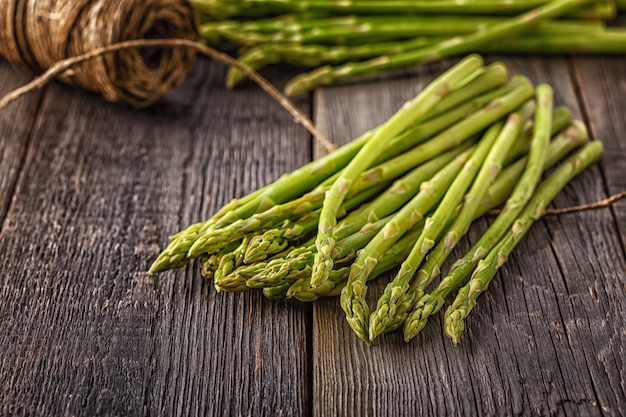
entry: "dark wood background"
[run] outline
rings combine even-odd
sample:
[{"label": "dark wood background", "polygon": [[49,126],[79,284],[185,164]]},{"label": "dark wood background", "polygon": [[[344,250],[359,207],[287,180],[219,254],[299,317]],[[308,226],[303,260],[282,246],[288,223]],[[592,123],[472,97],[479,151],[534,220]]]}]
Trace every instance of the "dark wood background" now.
[{"label": "dark wood background", "polygon": [[[549,217],[536,224],[469,317],[462,343],[455,348],[443,333],[440,313],[417,339],[406,345],[399,334],[384,335],[370,349],[353,335],[335,298],[312,304],[265,300],[261,293],[217,294],[210,282],[201,278],[198,265],[152,277],[146,271],[171,234],[208,216],[233,197],[245,194],[316,157],[321,151],[304,129],[258,88],[250,84],[231,92],[223,89],[225,67],[201,58],[185,83],[161,103],[147,110],[133,111],[55,82],[0,111],[0,415],[60,416],[127,415],[358,416],[405,415],[426,416],[555,415],[626,416],[626,378],[623,371],[626,345],[626,200],[606,209]],[[505,58],[512,71],[554,85],[557,103],[569,105],[607,149],[601,162],[579,177],[556,199],[555,208],[592,202],[626,189],[626,58],[525,58]],[[295,102],[335,141],[342,144],[388,118],[401,104],[449,65],[451,61],[395,73],[389,77],[322,89]],[[0,95],[30,80],[0,60]],[[294,71],[280,67],[264,73],[280,86]],[[460,251],[478,238],[476,230],[461,245]],[[374,284],[372,298],[381,288]]]}]

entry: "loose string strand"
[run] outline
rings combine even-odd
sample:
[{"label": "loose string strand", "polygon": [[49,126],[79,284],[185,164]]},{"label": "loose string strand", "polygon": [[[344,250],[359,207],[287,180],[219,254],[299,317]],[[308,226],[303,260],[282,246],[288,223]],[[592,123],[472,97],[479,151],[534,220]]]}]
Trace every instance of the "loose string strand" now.
[{"label": "loose string strand", "polygon": [[198,42],[185,39],[140,39],[119,42],[92,50],[83,54],[68,58],[57,62],[40,75],[36,77],[30,82],[8,93],[0,99],[0,111],[13,101],[34,90],[42,88],[55,78],[62,75],[76,65],[103,55],[132,48],[165,47],[181,47],[190,48],[201,54],[227,65],[232,66],[243,72],[292,115],[295,122],[301,124],[329,152],[336,150],[337,146],[326,137],[322,132],[317,129],[312,120],[301,111],[297,106],[261,75],[246,65],[226,54]]},{"label": "loose string strand", "polygon": [[559,215],[572,213],[586,211],[595,210],[604,208],[608,208],[620,200],[626,198],[626,190],[617,194],[612,195],[605,199],[595,202],[587,204],[576,206],[557,209],[548,209],[545,211],[545,215]]}]

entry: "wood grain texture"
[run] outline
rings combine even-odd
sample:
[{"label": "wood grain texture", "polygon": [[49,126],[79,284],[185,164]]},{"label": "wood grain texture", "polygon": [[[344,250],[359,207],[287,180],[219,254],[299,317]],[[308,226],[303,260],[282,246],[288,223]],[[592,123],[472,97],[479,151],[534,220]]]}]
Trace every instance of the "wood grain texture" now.
[{"label": "wood grain texture", "polygon": [[[0,226],[3,221],[10,202],[19,173],[23,165],[23,160],[35,121],[42,92],[38,91],[23,98],[10,107],[0,113]],[[29,74],[19,73],[0,57],[0,97],[30,80]]]},{"label": "wood grain texture", "polygon": [[301,415],[305,409],[308,377],[307,322],[308,307],[293,303],[268,302],[261,294],[217,295],[210,282],[202,279],[197,266],[153,277],[145,271],[171,233],[202,219],[233,197],[251,191],[311,159],[309,135],[257,88],[228,93],[222,87],[224,68],[201,60],[188,82],[164,103],[142,113],[105,103],[93,96],[53,84],[44,100],[16,191],[0,237],[0,264],[3,271],[0,293],[2,364],[0,372],[0,414],[76,415]]},{"label": "wood grain texture", "polygon": [[[455,348],[442,332],[441,312],[433,318],[421,335],[406,346],[398,333],[383,336],[369,349],[353,335],[336,300],[325,300],[314,307],[314,388],[313,397],[314,415],[468,415],[620,415],[623,411],[624,390],[617,369],[621,369],[624,349],[623,302],[612,303],[608,300],[624,300],[624,257],[619,247],[619,235],[610,209],[547,219],[534,226],[468,319],[466,333],[460,346]],[[577,102],[576,87],[569,76],[568,62],[562,59],[508,59],[504,60],[512,72],[527,75],[534,83],[547,82],[554,86],[556,103],[569,105],[578,117],[583,116]],[[318,93],[315,104],[332,110],[316,110],[316,114],[345,114],[349,119],[340,125],[346,132],[336,131],[333,136],[352,137],[362,113],[356,103],[377,101],[376,113],[388,114],[407,98],[398,93],[394,99],[355,99],[367,95],[362,90],[339,88],[335,91],[331,88]],[[575,181],[554,204],[561,207],[605,198],[602,178],[595,167]],[[374,306],[385,283],[377,282],[370,286],[369,305]],[[455,253],[459,255],[477,236],[479,229],[474,228]],[[423,82],[435,75],[421,74],[417,80]],[[321,119],[317,122],[322,126],[338,124]]]},{"label": "wood grain texture", "polygon": [[[291,301],[268,301],[259,293],[232,294],[216,293],[210,282],[201,278],[197,264],[152,277],[145,272],[171,233],[209,216],[229,199],[247,193],[322,154],[303,128],[294,124],[289,115],[250,82],[233,91],[223,90],[224,67],[201,59],[185,84],[164,101],[148,110],[136,111],[103,102],[97,97],[56,83],[0,112],[0,220],[0,321],[0,414],[55,416],[125,415],[376,416],[502,415],[617,416],[626,414],[626,391],[623,380],[626,334],[625,202],[603,210],[549,217],[535,224],[469,317],[461,345],[455,348],[443,334],[441,313],[437,314],[418,338],[406,345],[398,333],[383,336],[369,349],[353,335],[336,298],[310,305]],[[626,68],[624,59],[538,59],[529,57],[504,59],[511,71],[554,86],[556,104],[565,104],[590,124],[591,132],[608,147],[602,162],[572,182],[553,204],[556,208],[595,201],[625,189],[623,157]],[[454,61],[400,71],[388,77],[324,88],[297,102],[336,143],[344,143],[382,122]],[[0,92],[11,89],[27,79],[0,62]],[[454,252],[456,257],[477,240],[486,221],[477,224]],[[279,84],[290,78],[289,69],[268,69],[264,74]],[[381,279],[371,286],[369,304],[373,306],[385,283]]]},{"label": "wood grain texture", "polygon": [[[623,109],[626,104],[626,74],[626,59],[617,57],[611,58],[604,57],[595,59],[585,58],[578,58],[574,60],[573,69],[580,86],[580,93],[593,135],[604,143],[606,150],[601,166],[608,194],[615,194],[626,190],[626,161],[623,156],[626,152],[626,122]],[[614,204],[613,212],[616,217],[622,237],[621,246],[626,251],[626,241],[623,237],[626,232],[626,200]]]}]

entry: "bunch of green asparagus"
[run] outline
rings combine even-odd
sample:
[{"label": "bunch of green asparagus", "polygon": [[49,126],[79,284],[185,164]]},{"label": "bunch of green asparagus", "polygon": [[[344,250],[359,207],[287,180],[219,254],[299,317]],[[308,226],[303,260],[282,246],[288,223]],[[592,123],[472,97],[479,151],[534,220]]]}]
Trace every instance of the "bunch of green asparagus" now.
[{"label": "bunch of green asparagus", "polygon": [[[343,0],[193,0],[202,14],[201,37],[205,43],[218,47],[229,44],[239,47],[238,60],[257,71],[271,64],[286,63],[311,69],[294,78],[285,85],[285,94],[295,95],[347,78],[376,74],[384,71],[471,53],[560,54],[626,54],[626,29],[608,26],[620,10],[626,10],[626,0],[471,0],[460,2],[452,0]],[[245,77],[242,71],[232,68],[227,75],[227,86],[232,87]]]},{"label": "bunch of green asparagus", "polygon": [[[507,257],[552,200],[568,182],[601,156],[602,146],[598,141],[588,142],[587,129],[566,107],[554,107],[551,86],[544,84],[534,87],[528,79],[520,75],[510,76],[505,65],[498,62],[485,66],[481,56],[469,55],[438,77],[387,121],[327,155],[277,179],[265,187],[225,205],[212,217],[175,234],[150,269],[154,273],[184,266],[192,259],[199,258],[204,276],[213,280],[217,291],[245,291],[258,288],[269,298],[293,297],[304,302],[339,295],[350,327],[369,345],[379,334],[403,327],[406,341],[412,339],[425,325],[427,318],[440,310],[453,290],[459,293],[445,313],[446,333],[458,343],[464,320]],[[440,269],[475,220],[501,205],[501,211],[476,244],[443,275]],[[372,313],[366,301],[367,282],[378,277],[390,281]],[[547,169],[551,173],[540,181]]]}]

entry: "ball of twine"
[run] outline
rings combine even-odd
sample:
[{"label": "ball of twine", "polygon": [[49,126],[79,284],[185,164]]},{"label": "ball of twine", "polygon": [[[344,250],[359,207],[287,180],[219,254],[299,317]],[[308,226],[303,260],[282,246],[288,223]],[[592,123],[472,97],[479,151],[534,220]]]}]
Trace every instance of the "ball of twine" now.
[{"label": "ball of twine", "polygon": [[[109,45],[124,41],[138,39],[185,39],[195,41],[198,36],[198,18],[194,7],[186,0],[1,0],[0,5],[0,54],[14,64],[39,74],[60,61]],[[196,51],[192,48],[182,48],[147,47],[123,49],[87,60],[63,72],[58,78],[67,83],[85,89],[100,93],[106,100],[130,104],[135,107],[144,107],[160,99],[182,81],[189,71],[194,60]]]}]

